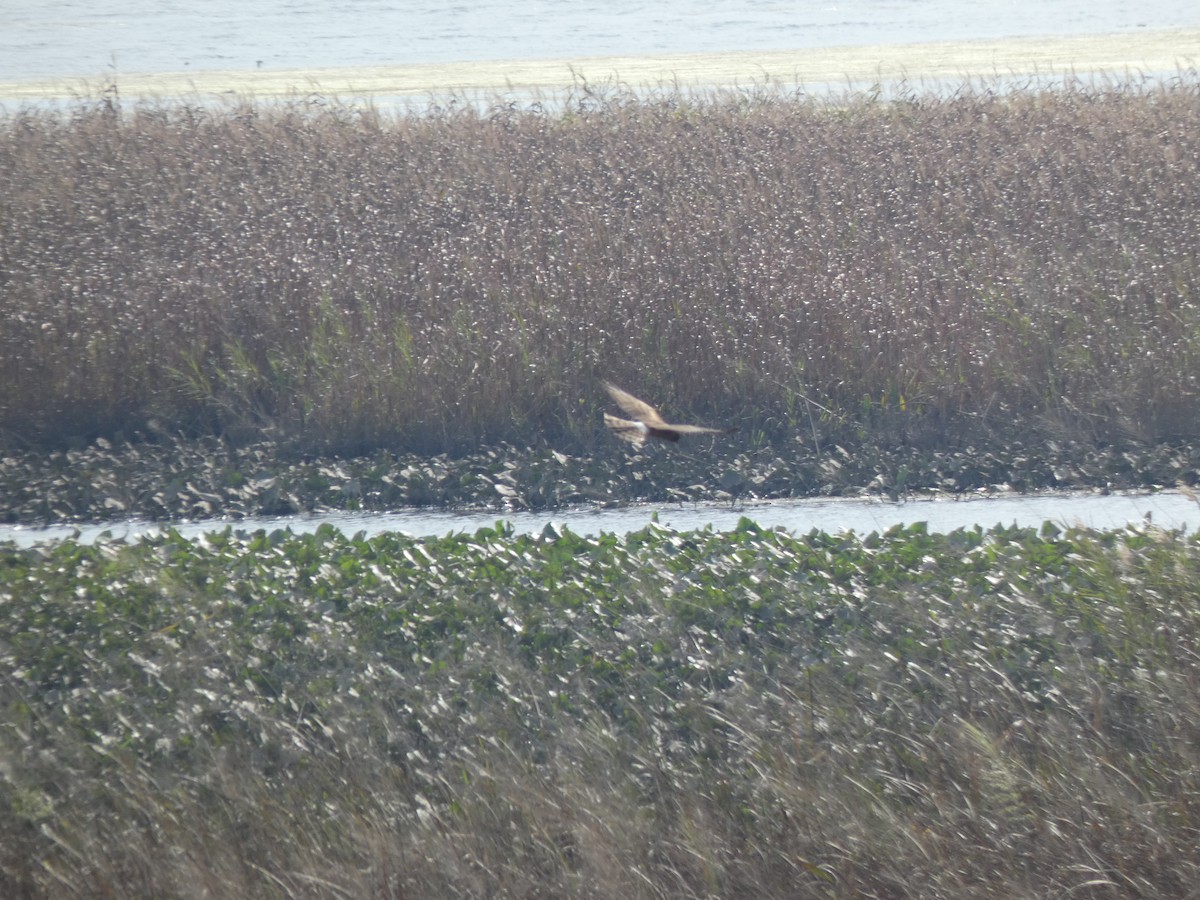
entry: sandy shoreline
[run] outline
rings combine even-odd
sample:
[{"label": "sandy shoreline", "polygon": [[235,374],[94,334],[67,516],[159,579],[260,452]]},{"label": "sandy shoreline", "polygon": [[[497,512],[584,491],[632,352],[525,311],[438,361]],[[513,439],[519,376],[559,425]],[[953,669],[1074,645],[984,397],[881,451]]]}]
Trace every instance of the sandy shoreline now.
[{"label": "sandy shoreline", "polygon": [[[1200,66],[1200,28],[1101,35],[850,47],[767,52],[737,52],[650,57],[623,57],[405,65],[381,67],[189,72],[121,75],[116,82],[121,95],[154,98],[210,97],[234,94],[263,98],[316,94],[364,98],[371,95],[410,96],[456,92],[552,91],[571,85],[579,76],[594,84],[616,81],[636,88],[676,84],[682,88],[767,83],[830,85],[905,79],[912,81],[992,77],[1172,73]],[[103,75],[94,79],[70,78],[0,84],[1,101],[29,102],[97,96],[107,83]]]}]

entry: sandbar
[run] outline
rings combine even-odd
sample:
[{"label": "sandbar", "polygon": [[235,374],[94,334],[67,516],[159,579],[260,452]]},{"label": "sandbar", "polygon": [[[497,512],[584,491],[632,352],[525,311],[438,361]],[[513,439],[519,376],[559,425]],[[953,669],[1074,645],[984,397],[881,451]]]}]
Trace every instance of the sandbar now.
[{"label": "sandbar", "polygon": [[[1120,78],[1194,72],[1200,60],[1200,29],[1170,29],[1094,35],[842,47],[776,51],[751,51],[641,57],[617,56],[561,59],[276,70],[203,71],[121,75],[114,81],[121,96],[162,99],[227,97],[280,98],[310,95],[356,97],[557,91],[585,81],[591,84],[618,84],[635,88],[677,87],[682,89],[769,84],[798,85],[835,85],[1004,78],[1108,75]],[[0,83],[0,101],[32,102],[97,97],[113,79],[100,75],[95,79],[72,78]]]}]

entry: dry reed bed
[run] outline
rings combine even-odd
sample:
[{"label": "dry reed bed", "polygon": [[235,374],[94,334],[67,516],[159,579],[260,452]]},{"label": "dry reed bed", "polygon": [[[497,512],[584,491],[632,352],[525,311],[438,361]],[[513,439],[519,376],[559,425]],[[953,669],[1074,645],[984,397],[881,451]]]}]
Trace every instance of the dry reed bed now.
[{"label": "dry reed bed", "polygon": [[460,107],[409,118],[327,107],[125,108],[106,102],[57,113],[23,110],[0,121],[0,429],[44,446],[75,437],[141,431],[151,419],[172,430],[282,435],[312,449],[459,451],[478,442],[553,440],[583,450],[596,440],[601,377],[641,390],[677,411],[740,421],[763,439],[815,431],[892,439],[1050,432],[1088,439],[1195,439],[1200,421],[1197,255],[1200,233],[1200,84],[1193,75],[1161,87],[1079,85],[1053,93],[974,90],[887,104],[850,96],[834,104],[772,93],[633,97],[582,92],[558,112]]}]

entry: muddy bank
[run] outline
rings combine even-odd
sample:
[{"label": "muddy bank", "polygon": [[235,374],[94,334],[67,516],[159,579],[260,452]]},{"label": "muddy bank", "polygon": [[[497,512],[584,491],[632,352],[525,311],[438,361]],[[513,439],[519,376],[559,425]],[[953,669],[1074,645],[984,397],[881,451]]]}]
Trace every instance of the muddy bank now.
[{"label": "muddy bank", "polygon": [[949,450],[822,447],[819,451],[800,443],[754,450],[699,447],[681,451],[674,448],[631,453],[621,448],[603,448],[593,456],[565,454],[551,448],[498,447],[461,458],[402,456],[382,452],[369,457],[350,459],[302,457],[273,442],[236,447],[216,439],[115,445],[104,440],[76,450],[49,454],[9,453],[0,459],[0,522],[33,524],[109,521],[129,517],[151,519],[268,516],[330,510],[388,511],[407,507],[512,510],[539,510],[592,503],[781,499],[802,497],[897,496],[1062,489],[1146,489],[1200,481],[1200,448],[1168,445],[1095,448],[1068,442],[1011,443],[1002,450],[965,447]]},{"label": "muddy bank", "polygon": [[123,97],[208,99],[232,95],[262,98],[317,95],[329,97],[410,96],[456,93],[551,92],[584,82],[595,85],[616,82],[636,88],[668,85],[683,88],[762,84],[828,85],[835,88],[857,83],[1035,76],[1169,74],[1195,66],[1200,58],[1200,29],[1172,29],[1120,34],[840,47],[767,52],[756,51],[632,57],[441,63],[375,67],[179,72],[121,75],[117,80],[101,74],[94,79],[64,78],[0,84],[0,100],[19,102],[97,96],[113,82]]}]

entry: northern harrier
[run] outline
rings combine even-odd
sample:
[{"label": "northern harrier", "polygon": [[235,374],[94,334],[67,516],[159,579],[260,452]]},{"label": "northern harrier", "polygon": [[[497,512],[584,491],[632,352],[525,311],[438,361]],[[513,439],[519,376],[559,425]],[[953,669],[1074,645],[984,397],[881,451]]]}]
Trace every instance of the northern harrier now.
[{"label": "northern harrier", "polygon": [[671,424],[664,421],[657,410],[643,401],[605,381],[604,386],[621,410],[633,419],[622,419],[608,413],[604,414],[604,423],[617,437],[641,446],[648,438],[677,443],[683,434],[721,434],[733,432],[737,428],[716,428],[692,425]]}]

